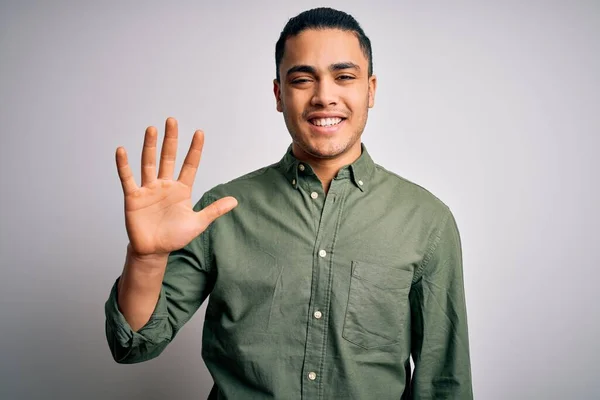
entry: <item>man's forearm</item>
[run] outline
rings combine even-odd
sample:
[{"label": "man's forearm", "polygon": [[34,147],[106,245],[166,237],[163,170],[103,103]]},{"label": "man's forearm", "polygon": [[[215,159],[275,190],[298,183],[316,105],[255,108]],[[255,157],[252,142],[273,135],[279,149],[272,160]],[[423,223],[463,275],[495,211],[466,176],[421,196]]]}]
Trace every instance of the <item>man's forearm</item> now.
[{"label": "man's forearm", "polygon": [[152,256],[148,256],[140,257],[132,254],[130,245],[128,245],[126,259],[123,271],[118,283],[118,304],[121,312],[131,327],[133,331],[137,331],[145,325],[149,320],[156,306],[159,296],[165,272],[168,259],[168,255]]}]

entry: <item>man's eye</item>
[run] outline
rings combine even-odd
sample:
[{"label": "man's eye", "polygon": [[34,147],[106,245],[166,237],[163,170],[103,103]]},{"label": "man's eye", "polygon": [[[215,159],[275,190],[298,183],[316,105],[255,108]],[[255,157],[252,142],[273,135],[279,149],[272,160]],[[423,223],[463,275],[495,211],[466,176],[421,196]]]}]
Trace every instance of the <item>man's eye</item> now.
[{"label": "man's eye", "polygon": [[310,80],[306,78],[297,78],[299,79],[295,79],[290,83],[295,84],[300,84],[310,82]]},{"label": "man's eye", "polygon": [[355,77],[348,75],[342,75],[338,76],[338,79],[343,80],[351,80],[355,79]]}]

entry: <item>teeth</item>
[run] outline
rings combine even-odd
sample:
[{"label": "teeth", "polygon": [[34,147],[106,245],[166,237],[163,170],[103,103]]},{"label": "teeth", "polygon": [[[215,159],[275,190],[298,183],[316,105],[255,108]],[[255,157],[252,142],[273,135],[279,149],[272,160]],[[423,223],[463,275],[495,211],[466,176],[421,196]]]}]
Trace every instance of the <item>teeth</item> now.
[{"label": "teeth", "polygon": [[335,118],[326,118],[312,119],[311,123],[318,126],[330,126],[339,124],[342,120],[342,118],[337,117]]}]

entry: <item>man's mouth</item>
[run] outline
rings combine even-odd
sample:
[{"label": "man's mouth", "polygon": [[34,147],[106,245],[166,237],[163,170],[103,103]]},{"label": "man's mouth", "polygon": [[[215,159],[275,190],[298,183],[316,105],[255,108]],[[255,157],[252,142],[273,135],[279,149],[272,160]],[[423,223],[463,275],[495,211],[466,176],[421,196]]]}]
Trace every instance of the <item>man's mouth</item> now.
[{"label": "man's mouth", "polygon": [[309,122],[313,125],[317,126],[326,127],[333,126],[338,124],[344,120],[344,118],[334,117],[332,118],[317,118],[309,120]]}]

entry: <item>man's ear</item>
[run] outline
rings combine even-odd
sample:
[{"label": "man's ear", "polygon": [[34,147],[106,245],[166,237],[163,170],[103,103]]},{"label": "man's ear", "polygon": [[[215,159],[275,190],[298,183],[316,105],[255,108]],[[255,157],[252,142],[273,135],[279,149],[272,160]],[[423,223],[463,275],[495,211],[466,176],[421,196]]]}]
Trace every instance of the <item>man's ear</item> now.
[{"label": "man's ear", "polygon": [[368,99],[368,107],[373,109],[375,101],[375,96],[377,84],[377,79],[375,75],[373,75],[369,78]]},{"label": "man's ear", "polygon": [[278,112],[282,112],[283,110],[281,99],[281,90],[280,83],[276,80],[278,79],[274,79],[273,82],[273,91],[275,96],[276,102],[276,108]]}]

